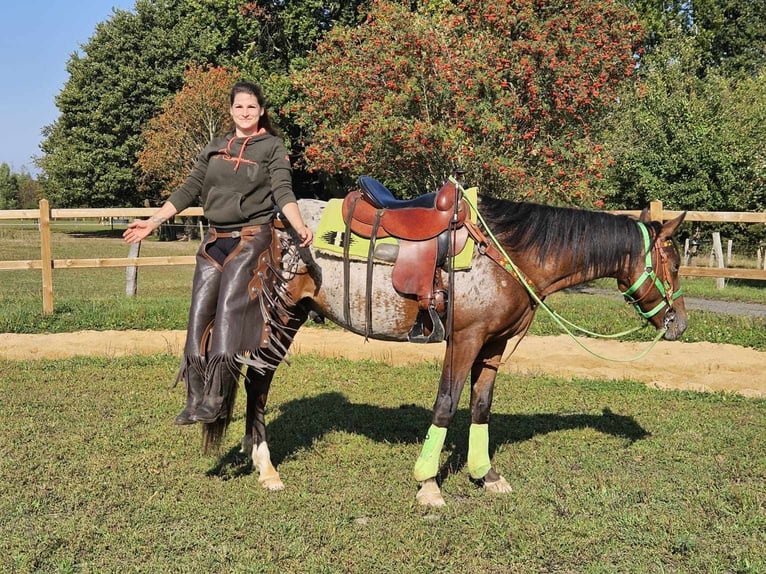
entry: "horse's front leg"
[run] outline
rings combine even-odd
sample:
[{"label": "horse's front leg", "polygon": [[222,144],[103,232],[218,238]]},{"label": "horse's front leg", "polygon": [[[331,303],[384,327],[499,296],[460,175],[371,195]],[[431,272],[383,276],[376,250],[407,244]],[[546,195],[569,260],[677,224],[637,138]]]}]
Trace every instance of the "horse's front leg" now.
[{"label": "horse's front leg", "polygon": [[446,436],[447,428],[456,414],[461,393],[471,365],[478,349],[469,343],[458,344],[459,337],[453,335],[447,345],[437,397],[433,409],[433,418],[414,469],[414,478],[421,483],[416,499],[423,506],[441,506],[445,504],[437,481],[440,465],[440,457]]},{"label": "horse's front leg", "polygon": [[268,371],[263,375],[251,368],[248,369],[245,385],[247,393],[246,422],[246,428],[242,443],[242,452],[250,454],[254,465],[259,475],[259,483],[268,490],[283,490],[284,486],[279,475],[271,461],[267,440],[265,418],[265,408],[270,387],[275,371]]},{"label": "horse's front leg", "polygon": [[496,471],[492,465],[489,453],[489,421],[496,375],[501,361],[506,342],[506,340],[491,342],[484,346],[475,360],[471,373],[471,423],[469,433],[469,444],[467,465],[470,476],[474,479],[481,481],[486,491],[493,493],[507,493],[512,491],[508,482]]}]

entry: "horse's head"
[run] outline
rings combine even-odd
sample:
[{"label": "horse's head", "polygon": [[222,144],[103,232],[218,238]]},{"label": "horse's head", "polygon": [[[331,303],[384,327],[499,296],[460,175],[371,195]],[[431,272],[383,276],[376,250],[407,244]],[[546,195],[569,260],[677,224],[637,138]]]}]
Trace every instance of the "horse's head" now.
[{"label": "horse's head", "polygon": [[644,243],[644,255],[640,258],[633,258],[624,277],[618,279],[618,285],[627,301],[633,304],[637,312],[659,330],[665,330],[664,336],[665,340],[677,340],[687,328],[687,316],[678,276],[681,259],[672,237],[686,216],[685,212],[662,225],[649,220],[648,210],[644,210],[638,222]]}]

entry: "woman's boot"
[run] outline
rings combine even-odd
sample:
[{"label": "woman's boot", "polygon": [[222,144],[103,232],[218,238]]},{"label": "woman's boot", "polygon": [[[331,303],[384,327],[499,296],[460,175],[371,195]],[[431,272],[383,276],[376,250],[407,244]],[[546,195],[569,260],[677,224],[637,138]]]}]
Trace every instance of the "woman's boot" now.
[{"label": "woman's boot", "polygon": [[205,241],[197,251],[197,263],[193,280],[192,297],[184,353],[176,382],[183,380],[187,388],[187,399],[185,408],[179,413],[174,421],[176,425],[187,425],[197,422],[194,416],[195,411],[204,397],[208,350],[215,317],[220,284],[222,266],[205,251],[216,238],[208,234]]},{"label": "woman's boot", "polygon": [[203,397],[204,387],[204,377],[193,368],[189,368],[186,379],[187,395],[187,400],[185,408],[177,415],[174,421],[175,425],[189,425],[198,422],[192,417],[198,407]]}]

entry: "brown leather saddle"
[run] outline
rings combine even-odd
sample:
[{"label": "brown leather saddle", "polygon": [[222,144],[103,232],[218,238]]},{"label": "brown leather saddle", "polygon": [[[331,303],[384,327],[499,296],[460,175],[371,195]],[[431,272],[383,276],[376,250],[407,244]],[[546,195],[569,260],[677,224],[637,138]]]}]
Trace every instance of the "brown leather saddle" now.
[{"label": "brown leather saddle", "polygon": [[[352,191],[345,197],[342,208],[343,219],[346,225],[345,242],[349,241],[352,232],[370,240],[367,277],[367,307],[365,332],[368,337],[371,333],[371,288],[375,239],[387,237],[398,238],[398,251],[395,257],[392,279],[393,287],[400,295],[417,299],[419,311],[416,321],[408,335],[409,341],[424,343],[443,341],[447,335],[443,319],[449,303],[448,294],[444,287],[441,272],[449,257],[459,253],[465,244],[468,234],[464,227],[464,223],[469,214],[469,207],[454,183],[448,182],[437,192],[425,194],[410,200],[399,200],[381,183],[371,177],[363,176],[359,178],[360,189]],[[349,286],[348,244],[344,242],[345,285]],[[350,315],[350,305],[346,288],[344,306],[347,323]]]}]

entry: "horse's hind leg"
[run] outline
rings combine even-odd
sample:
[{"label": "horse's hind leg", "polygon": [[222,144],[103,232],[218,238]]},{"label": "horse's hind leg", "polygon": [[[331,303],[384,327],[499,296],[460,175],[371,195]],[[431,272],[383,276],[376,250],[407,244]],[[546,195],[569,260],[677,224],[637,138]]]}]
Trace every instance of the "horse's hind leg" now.
[{"label": "horse's hind leg", "polygon": [[259,483],[265,488],[272,490],[282,490],[284,486],[278,473],[272,464],[267,442],[265,418],[265,408],[270,387],[275,371],[267,371],[262,375],[250,367],[247,373],[245,384],[247,395],[246,420],[246,428],[242,443],[242,452],[250,454],[254,465],[259,475]]},{"label": "horse's hind leg", "polygon": [[510,485],[492,466],[489,454],[489,437],[488,426],[497,370],[500,364],[506,341],[502,340],[491,342],[484,346],[475,360],[471,373],[471,423],[469,433],[468,468],[470,476],[476,480],[481,480],[486,491],[494,493],[506,493],[511,491]]}]

